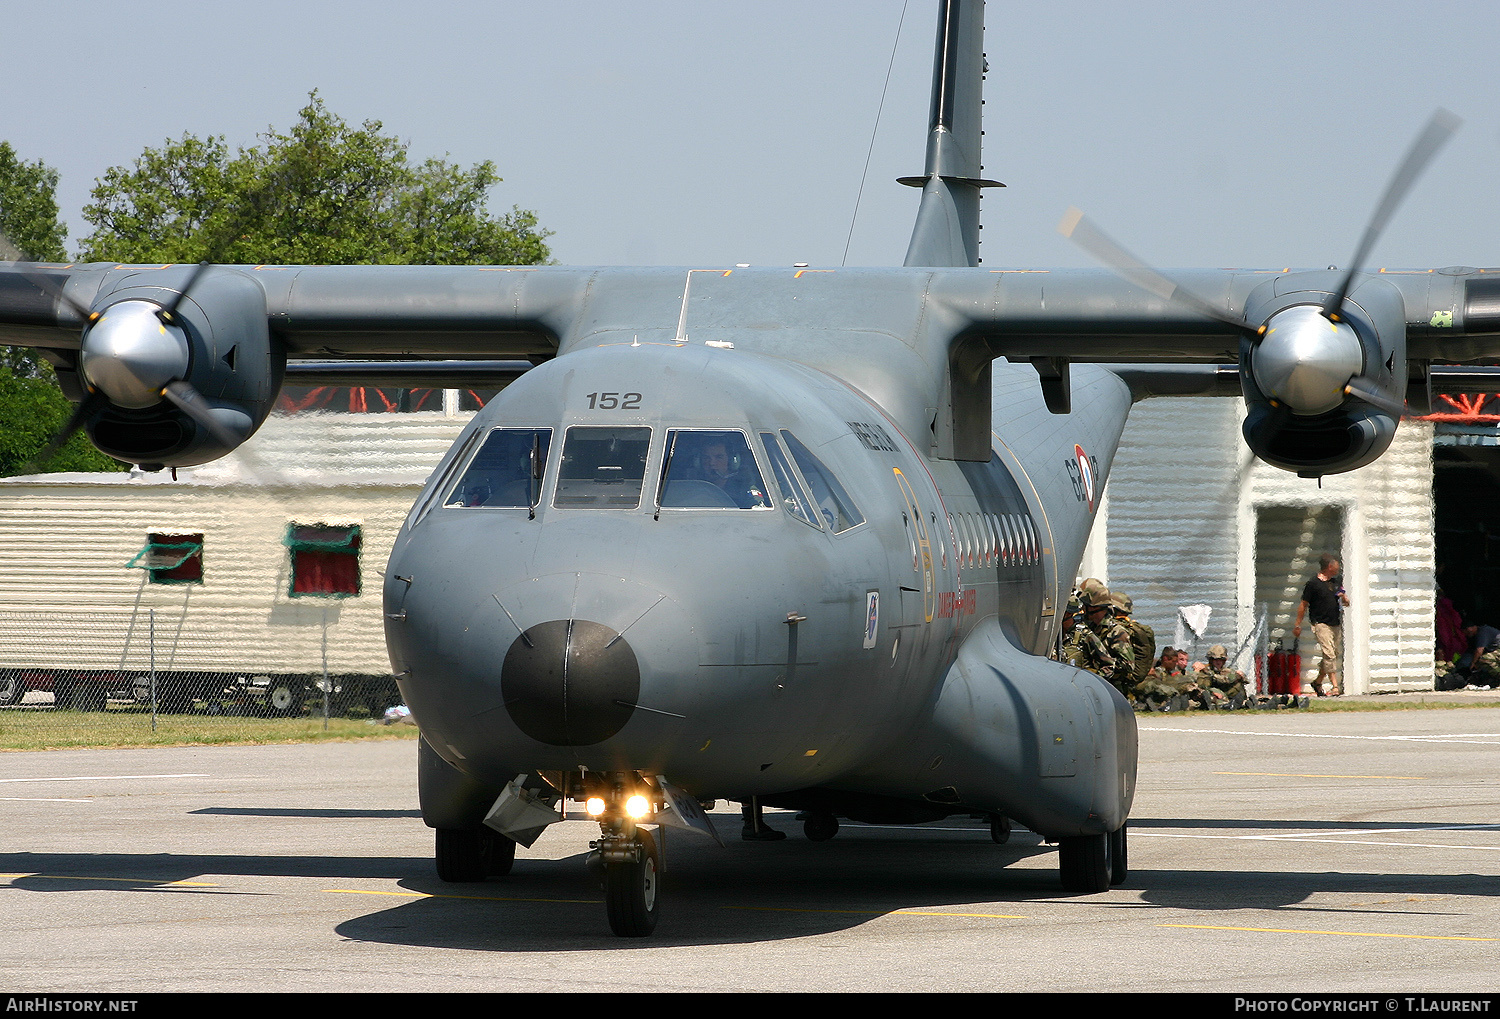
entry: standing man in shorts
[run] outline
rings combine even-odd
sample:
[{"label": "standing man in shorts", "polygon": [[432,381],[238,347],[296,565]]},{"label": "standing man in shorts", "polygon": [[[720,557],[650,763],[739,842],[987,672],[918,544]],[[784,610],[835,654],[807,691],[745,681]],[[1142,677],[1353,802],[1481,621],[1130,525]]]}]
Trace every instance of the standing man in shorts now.
[{"label": "standing man in shorts", "polygon": [[[1320,658],[1318,675],[1313,687],[1318,696],[1342,694],[1339,672],[1342,608],[1349,606],[1350,602],[1339,576],[1341,563],[1335,556],[1325,553],[1320,558],[1320,570],[1317,576],[1306,583],[1298,608],[1294,636],[1300,637],[1304,615],[1309,611],[1314,635],[1319,647]],[[1323,686],[1327,680],[1328,690]]]}]

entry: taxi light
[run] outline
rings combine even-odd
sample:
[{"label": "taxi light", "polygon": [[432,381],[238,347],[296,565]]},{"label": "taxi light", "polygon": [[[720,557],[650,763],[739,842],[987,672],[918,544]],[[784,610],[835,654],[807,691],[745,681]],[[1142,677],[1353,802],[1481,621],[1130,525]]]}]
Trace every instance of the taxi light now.
[{"label": "taxi light", "polygon": [[648,814],[651,808],[649,801],[645,797],[636,795],[631,797],[626,801],[625,809],[628,815],[632,818],[638,819]]},{"label": "taxi light", "polygon": [[586,810],[589,815],[597,817],[603,813],[606,807],[604,799],[597,797],[589,797],[586,802]]}]

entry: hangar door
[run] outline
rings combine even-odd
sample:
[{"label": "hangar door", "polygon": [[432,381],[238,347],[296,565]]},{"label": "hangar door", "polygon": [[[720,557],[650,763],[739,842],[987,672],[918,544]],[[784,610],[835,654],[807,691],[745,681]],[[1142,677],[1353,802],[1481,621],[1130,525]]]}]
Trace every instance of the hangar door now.
[{"label": "hangar door", "polygon": [[[1340,507],[1324,506],[1261,506],[1257,508],[1255,552],[1255,601],[1257,616],[1261,605],[1266,606],[1270,647],[1280,639],[1288,651],[1293,647],[1297,608],[1305,583],[1318,572],[1320,556],[1326,551],[1342,558],[1343,511]],[[1304,620],[1301,648],[1304,679],[1316,676],[1316,647],[1309,622]]]},{"label": "hangar door", "polygon": [[1435,556],[1437,582],[1463,614],[1477,622],[1500,626],[1500,447],[1487,444],[1447,445],[1444,440],[1453,441],[1469,438],[1439,433],[1434,448],[1434,472]]}]

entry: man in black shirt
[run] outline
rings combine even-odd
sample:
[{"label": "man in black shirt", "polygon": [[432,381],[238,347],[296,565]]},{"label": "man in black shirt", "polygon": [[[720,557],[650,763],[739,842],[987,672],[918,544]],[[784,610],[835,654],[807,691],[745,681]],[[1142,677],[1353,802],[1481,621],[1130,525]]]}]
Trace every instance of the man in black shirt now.
[{"label": "man in black shirt", "polygon": [[1294,635],[1300,637],[1304,615],[1311,609],[1311,620],[1314,634],[1318,642],[1320,655],[1318,676],[1312,687],[1319,696],[1342,694],[1338,671],[1340,648],[1342,607],[1347,607],[1350,603],[1339,578],[1340,564],[1336,557],[1326,553],[1320,557],[1320,573],[1306,584],[1298,607]]}]

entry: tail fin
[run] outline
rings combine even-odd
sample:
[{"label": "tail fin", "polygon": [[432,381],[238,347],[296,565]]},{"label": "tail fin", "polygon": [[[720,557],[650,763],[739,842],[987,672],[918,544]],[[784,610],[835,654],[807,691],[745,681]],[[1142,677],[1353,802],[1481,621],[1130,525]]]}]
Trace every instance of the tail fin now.
[{"label": "tail fin", "polygon": [[922,200],[904,264],[908,266],[978,266],[980,188],[1005,186],[996,181],[983,179],[980,161],[982,86],[986,63],[983,51],[983,0],[943,0],[939,15],[925,175],[899,178],[900,183],[923,189]]}]

